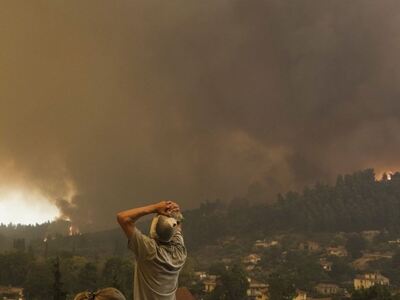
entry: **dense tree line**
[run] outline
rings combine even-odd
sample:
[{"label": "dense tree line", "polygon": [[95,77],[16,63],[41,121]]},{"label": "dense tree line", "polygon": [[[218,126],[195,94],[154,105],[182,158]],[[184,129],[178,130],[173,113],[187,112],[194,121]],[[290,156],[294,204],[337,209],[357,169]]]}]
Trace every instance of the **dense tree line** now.
[{"label": "dense tree line", "polygon": [[209,294],[206,297],[207,300],[247,300],[247,291],[249,284],[246,274],[241,265],[235,263],[228,271],[224,265],[218,264],[220,265],[214,265],[210,267],[210,273],[217,275],[218,277],[216,288]]},{"label": "dense tree line", "polygon": [[400,228],[400,172],[385,177],[381,180],[376,180],[372,168],[349,175],[338,175],[335,185],[317,183],[312,187],[305,188],[303,192],[289,192],[284,195],[278,195],[277,200],[272,204],[252,204],[246,199],[235,199],[228,204],[219,200],[204,202],[198,209],[187,211],[185,215],[187,220],[185,225],[186,239],[189,246],[195,248],[228,235],[256,238],[269,233],[282,231],[301,232],[352,232],[375,229],[385,229],[397,232]]},{"label": "dense tree line", "polygon": [[391,180],[385,179],[377,182],[373,169],[369,169],[349,175],[338,176],[335,185],[317,184],[312,188],[306,188],[302,193],[290,192],[283,196],[279,196],[277,203],[273,206],[276,223],[279,228],[294,229],[309,231],[358,231],[372,229],[381,229],[385,228],[398,230],[400,226],[400,173],[392,174]]},{"label": "dense tree line", "polygon": [[73,299],[74,295],[84,290],[94,291],[100,288],[107,287],[114,287],[120,289],[128,299],[132,297],[133,263],[132,259],[117,257],[111,257],[103,261],[98,261],[65,253],[60,256],[47,258],[39,257],[34,257],[28,254],[20,252],[12,252],[0,254],[0,285],[23,287],[25,295],[27,300],[58,299]]}]

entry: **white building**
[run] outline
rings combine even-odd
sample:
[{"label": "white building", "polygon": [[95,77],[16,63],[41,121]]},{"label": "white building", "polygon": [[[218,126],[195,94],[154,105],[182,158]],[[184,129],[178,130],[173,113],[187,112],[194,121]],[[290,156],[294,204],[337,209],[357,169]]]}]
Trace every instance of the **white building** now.
[{"label": "white building", "polygon": [[264,240],[256,240],[254,247],[258,249],[266,249],[271,247],[278,246],[279,244],[279,242],[275,240],[268,242]]},{"label": "white building", "polygon": [[261,256],[257,254],[252,253],[254,254],[249,254],[249,255],[243,258],[243,263],[246,264],[254,264],[252,265],[258,264],[261,260]]},{"label": "white building", "polygon": [[332,295],[337,294],[341,291],[340,287],[336,284],[330,283],[320,283],[315,286],[315,289],[319,294],[324,295]]},{"label": "white building", "polygon": [[0,299],[13,300],[22,300],[24,299],[23,288],[18,287],[4,286],[0,286]]},{"label": "white building", "polygon": [[215,275],[207,275],[207,277],[202,281],[203,285],[203,288],[204,292],[208,293],[212,292],[215,288],[217,284],[217,276]]},{"label": "white building", "polygon": [[249,286],[247,290],[247,295],[249,299],[254,300],[268,300],[268,288],[267,284],[259,282],[253,279],[248,278]]},{"label": "white building", "polygon": [[328,247],[326,250],[327,254],[331,256],[344,257],[348,255],[347,250],[342,246],[338,246],[340,247]]},{"label": "white building", "polygon": [[365,273],[367,274],[357,275],[353,282],[354,283],[354,287],[356,290],[361,289],[367,289],[375,285],[376,284],[385,285],[389,285],[390,282],[388,278],[378,273]]}]

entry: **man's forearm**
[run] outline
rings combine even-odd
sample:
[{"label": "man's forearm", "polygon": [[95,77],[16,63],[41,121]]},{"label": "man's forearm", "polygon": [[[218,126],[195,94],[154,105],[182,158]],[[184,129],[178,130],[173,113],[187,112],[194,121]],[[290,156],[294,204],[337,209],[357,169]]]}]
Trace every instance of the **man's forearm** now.
[{"label": "man's forearm", "polygon": [[135,222],[141,217],[150,214],[155,213],[167,215],[174,211],[179,211],[179,205],[171,201],[162,201],[158,203],[123,211],[117,214],[117,218],[118,222],[128,238],[134,233],[135,227]]},{"label": "man's forearm", "polygon": [[157,208],[156,204],[152,204],[146,206],[135,208],[129,210],[123,211],[117,214],[118,221],[128,221],[135,222],[141,217],[150,214],[155,213]]},{"label": "man's forearm", "polygon": [[117,218],[118,222],[128,238],[131,237],[134,232],[135,228],[135,222],[141,217],[156,212],[157,206],[154,204],[146,206],[131,209],[129,210],[123,211],[117,214]]}]

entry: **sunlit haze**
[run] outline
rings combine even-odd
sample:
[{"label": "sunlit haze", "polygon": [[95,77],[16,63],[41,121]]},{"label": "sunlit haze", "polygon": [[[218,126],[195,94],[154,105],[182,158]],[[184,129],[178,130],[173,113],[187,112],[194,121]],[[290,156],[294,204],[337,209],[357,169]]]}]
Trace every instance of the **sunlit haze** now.
[{"label": "sunlit haze", "polygon": [[10,223],[19,224],[29,224],[42,223],[54,220],[59,214],[57,207],[46,200],[43,196],[38,193],[30,193],[23,191],[0,191],[0,223],[6,224]]}]

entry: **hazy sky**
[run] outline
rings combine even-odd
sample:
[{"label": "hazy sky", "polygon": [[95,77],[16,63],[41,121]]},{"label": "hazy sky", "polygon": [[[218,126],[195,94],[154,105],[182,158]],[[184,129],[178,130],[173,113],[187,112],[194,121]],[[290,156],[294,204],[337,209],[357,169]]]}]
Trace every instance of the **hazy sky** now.
[{"label": "hazy sky", "polygon": [[378,172],[399,167],[400,125],[400,4],[397,0],[307,1],[182,0],[178,1],[40,0],[32,1],[4,0],[0,6],[0,188],[12,191],[31,191],[57,204],[62,211],[84,228],[90,223],[94,229],[115,226],[115,211],[163,199],[175,199],[185,208],[195,207],[202,200],[219,198],[228,200],[235,196],[246,196],[255,201],[271,201],[277,193],[318,181],[330,181],[338,174],[374,166]]}]

